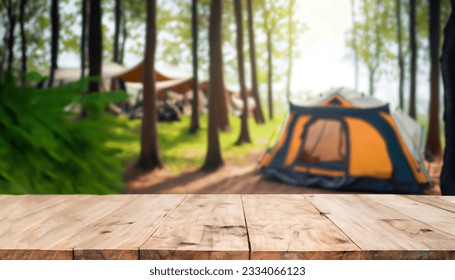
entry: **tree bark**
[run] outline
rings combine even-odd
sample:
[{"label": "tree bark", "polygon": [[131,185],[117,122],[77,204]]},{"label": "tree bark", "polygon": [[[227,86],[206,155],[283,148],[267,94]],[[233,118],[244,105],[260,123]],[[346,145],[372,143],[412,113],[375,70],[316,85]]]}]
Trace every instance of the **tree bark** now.
[{"label": "tree bark", "polygon": [[121,12],[122,7],[121,6],[121,0],[115,0],[114,15],[115,19],[114,32],[113,53],[113,61],[118,63],[120,62],[119,55],[120,35],[120,29],[122,21]]},{"label": "tree bark", "polygon": [[[5,51],[1,53],[0,54],[0,81],[3,81],[4,73],[4,65],[6,57],[7,52]],[[4,44],[7,45],[8,37],[8,32],[4,32],[3,41]]]},{"label": "tree bark", "polygon": [[252,7],[252,0],[247,0],[248,25],[249,49],[251,69],[252,90],[252,94],[255,101],[255,107],[253,111],[253,115],[256,123],[261,124],[265,123],[264,115],[262,109],[259,93],[257,77],[256,62],[255,40],[254,27],[254,21]]},{"label": "tree bark", "polygon": [[[102,70],[102,58],[103,54],[102,45],[102,19],[101,0],[89,0],[89,7],[90,11],[89,22],[88,46],[89,60],[89,77],[99,77],[101,80]],[[89,82],[89,93],[100,91],[100,81],[96,82]]]},{"label": "tree bark", "polygon": [[125,49],[127,39],[128,35],[126,23],[126,20],[124,16],[123,15],[124,20],[122,22],[122,42],[120,52],[119,63],[122,64],[124,63]]},{"label": "tree bark", "polygon": [[286,95],[288,103],[290,102],[291,98],[291,80],[293,64],[293,47],[294,43],[293,34],[292,16],[294,13],[295,4],[295,0],[290,0],[289,4],[288,17],[288,57],[289,57],[287,73],[286,90]]},{"label": "tree bark", "polygon": [[[354,80],[355,88],[356,92],[358,90],[359,76],[359,63],[358,54],[355,36],[356,35],[353,35],[352,38],[352,44],[354,51],[354,65],[355,75]],[[353,0],[351,0],[351,13],[352,23],[353,33],[355,34],[356,32],[355,19],[355,1]]]},{"label": "tree bark", "polygon": [[399,77],[399,107],[403,112],[404,108],[404,60],[402,48],[402,30],[401,9],[401,0],[396,0],[396,9],[397,29],[398,51],[398,55]]},{"label": "tree bark", "polygon": [[441,63],[442,67],[442,75],[444,87],[444,99],[445,103],[444,110],[445,132],[446,144],[444,151],[444,159],[440,181],[441,191],[443,195],[455,195],[455,131],[455,110],[455,81],[453,78],[455,74],[455,16],[453,10],[455,7],[455,0],[451,0],[452,12],[444,30],[444,41],[442,51]]},{"label": "tree bark", "polygon": [[51,0],[51,11],[50,15],[51,21],[51,52],[50,71],[48,83],[48,87],[52,87],[54,82],[54,78],[55,72],[58,67],[59,40],[60,19],[59,18],[59,0]]},{"label": "tree bark", "polygon": [[20,3],[20,23],[21,45],[21,55],[22,53],[21,62],[21,83],[24,87],[26,85],[27,63],[27,41],[25,31],[25,8],[27,4],[27,0],[21,0]]},{"label": "tree bark", "polygon": [[16,14],[14,10],[14,7],[11,1],[11,0],[7,2],[7,13],[9,22],[8,37],[7,48],[8,46],[7,72],[11,72],[14,59],[14,55],[15,35],[15,28],[17,19],[16,18]]},{"label": "tree bark", "polygon": [[234,7],[236,23],[237,50],[237,57],[239,78],[240,90],[241,97],[243,102],[243,107],[241,117],[241,128],[239,137],[236,143],[237,145],[241,145],[244,143],[251,143],[251,140],[248,127],[248,105],[246,89],[245,81],[243,49],[243,27],[242,4],[241,0],[234,0]]},{"label": "tree bark", "polygon": [[272,43],[271,39],[272,35],[272,30],[268,30],[266,34],[267,40],[267,50],[268,60],[267,58],[268,64],[268,79],[267,83],[268,91],[268,105],[269,119],[272,120],[274,116],[273,113],[273,87],[272,83],[273,77],[273,68],[272,63],[273,59],[272,48]]},{"label": "tree bark", "polygon": [[81,28],[80,49],[81,78],[85,77],[85,71],[86,65],[85,67],[86,59],[86,52],[87,34],[86,36],[87,24],[88,11],[87,2],[88,0],[82,0],[81,15],[82,19]]},{"label": "tree bark", "polygon": [[222,0],[211,0],[210,8],[209,39],[209,86],[208,131],[208,147],[205,162],[202,168],[204,170],[214,170],[223,165],[223,161],[220,147],[218,131],[218,124],[216,110],[221,99],[225,99],[225,90],[223,78],[222,59],[222,42],[221,29],[222,7]]},{"label": "tree bark", "polygon": [[189,132],[194,133],[198,131],[200,127],[199,120],[199,92],[198,69],[198,5],[197,0],[192,0],[192,40],[193,72],[193,95],[192,106],[191,123]]},{"label": "tree bark", "polygon": [[430,76],[430,83],[431,89],[429,115],[429,128],[426,145],[427,156],[429,160],[435,160],[440,159],[442,153],[440,137],[439,114],[439,58],[440,36],[440,0],[431,0],[430,3],[429,32],[430,48],[431,65]]},{"label": "tree bark", "polygon": [[369,71],[369,94],[370,96],[374,96],[375,88],[375,79],[374,81],[375,75],[375,70],[374,68],[370,68]]},{"label": "tree bark", "polygon": [[416,94],[417,72],[417,43],[416,20],[416,0],[410,0],[410,15],[409,20],[410,46],[411,50],[410,69],[410,99],[409,114],[413,119],[417,119],[416,102]]},{"label": "tree bark", "polygon": [[145,50],[143,80],[143,115],[142,122],[141,145],[141,150],[139,162],[140,167],[145,170],[152,170],[158,167],[162,167],[162,162],[159,153],[158,145],[157,126],[156,99],[155,76],[155,60],[156,38],[156,0],[147,0],[147,13],[145,46]]}]

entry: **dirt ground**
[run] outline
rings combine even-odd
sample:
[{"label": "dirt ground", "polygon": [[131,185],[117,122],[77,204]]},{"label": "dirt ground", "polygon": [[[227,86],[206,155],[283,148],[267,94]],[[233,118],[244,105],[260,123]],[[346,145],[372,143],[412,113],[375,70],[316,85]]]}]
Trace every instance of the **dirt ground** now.
[{"label": "dirt ground", "polygon": [[[298,186],[289,185],[283,183],[264,180],[259,172],[259,159],[261,155],[261,151],[255,151],[250,154],[247,159],[245,164],[241,166],[227,161],[224,166],[215,172],[209,173],[194,169],[188,170],[180,174],[176,174],[166,169],[155,170],[147,173],[141,172],[138,168],[133,165],[128,166],[125,175],[125,180],[127,187],[124,193],[131,194],[176,194],[180,193],[189,194],[294,194],[303,193],[307,194],[322,193],[348,193],[345,191],[336,191]],[[435,163],[431,164],[426,164],[434,183],[425,193],[431,195],[436,195],[440,194],[439,185],[439,174],[442,163]]]}]

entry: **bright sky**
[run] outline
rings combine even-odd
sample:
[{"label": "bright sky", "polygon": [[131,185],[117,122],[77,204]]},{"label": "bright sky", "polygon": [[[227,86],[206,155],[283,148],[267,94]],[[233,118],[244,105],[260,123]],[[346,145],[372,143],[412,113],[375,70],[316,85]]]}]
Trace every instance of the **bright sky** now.
[{"label": "bright sky", "polygon": [[292,88],[298,91],[310,91],[314,93],[318,93],[327,90],[331,87],[339,87],[341,86],[352,87],[354,83],[352,66],[350,60],[346,57],[347,51],[345,44],[344,32],[350,27],[350,19],[349,0],[300,0],[298,13],[309,28],[301,37],[298,47],[301,51],[301,57],[296,61],[292,81],[293,81]]},{"label": "bright sky", "polygon": [[[295,63],[292,82],[293,92],[318,94],[332,88],[342,87],[354,88],[355,84],[354,64],[345,43],[346,31],[351,28],[351,0],[300,0],[298,13],[309,28],[303,35],[299,44],[302,55]],[[391,109],[395,109],[398,105],[398,79],[392,74],[377,81],[375,96],[391,104]],[[418,109],[421,113],[427,110],[428,79],[425,73],[420,72],[418,83],[418,97],[420,101]],[[360,62],[359,91],[368,94],[368,78],[366,70]],[[305,98],[304,95],[296,95],[294,99]],[[405,88],[405,95],[409,90]]]}]

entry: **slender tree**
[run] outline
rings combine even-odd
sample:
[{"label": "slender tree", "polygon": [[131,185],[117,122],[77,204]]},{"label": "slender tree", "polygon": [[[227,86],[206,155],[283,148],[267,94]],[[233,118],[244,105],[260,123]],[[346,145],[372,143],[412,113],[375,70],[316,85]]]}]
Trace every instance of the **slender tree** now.
[{"label": "slender tree", "polygon": [[[356,37],[353,35],[351,39],[351,42],[354,55],[354,67],[355,73],[354,82],[356,92],[358,90],[359,76],[359,64],[358,51],[357,46]],[[351,0],[351,12],[352,26],[353,34],[357,33],[356,32],[355,15],[356,17],[355,10],[355,0]]]},{"label": "slender tree", "polygon": [[[221,81],[223,85],[223,90],[219,92],[221,92],[223,97],[218,99],[216,102],[216,119],[218,124],[218,128],[223,131],[230,131],[231,129],[229,122],[228,113],[229,115],[228,108],[228,98],[229,98],[227,90],[225,86],[224,85],[224,80],[223,73],[221,73]],[[220,54],[221,61],[220,62],[221,68],[223,68],[223,58]],[[221,41],[222,39],[222,27],[220,27],[220,31]],[[209,35],[209,39],[210,41],[210,37]]]},{"label": "slender tree", "polygon": [[[90,77],[101,77],[102,73],[102,59],[103,55],[102,42],[102,19],[101,0],[89,0],[89,6],[90,14],[89,18],[88,47],[89,74]],[[99,91],[100,87],[100,82],[92,81],[89,85],[89,92],[95,92]]]},{"label": "slender tree", "polygon": [[416,94],[417,72],[417,42],[416,19],[416,0],[410,0],[410,10],[409,23],[410,45],[411,52],[410,65],[410,98],[409,115],[415,120],[417,115],[416,108]]},{"label": "slender tree", "polygon": [[[369,90],[369,95],[374,95],[376,84],[382,73],[382,67],[384,62],[393,55],[388,47],[386,47],[388,42],[392,41],[396,41],[394,33],[389,31],[389,24],[393,19],[392,8],[389,7],[391,3],[381,0],[364,0],[359,2],[358,6],[361,17],[356,17],[353,26],[352,34],[353,38],[349,38],[347,45],[351,48],[353,52],[358,54],[358,58],[366,67],[368,72]],[[355,42],[355,46],[351,43],[354,38]]]},{"label": "slender tree", "polygon": [[160,156],[158,147],[157,126],[155,77],[155,60],[156,38],[156,0],[147,0],[147,11],[146,28],[145,49],[143,80],[143,111],[141,141],[141,149],[139,161],[140,167],[145,170],[152,170],[159,167],[162,167],[162,162]]},{"label": "slender tree", "polygon": [[114,19],[115,17],[114,26],[114,31],[113,52],[113,61],[119,63],[120,61],[120,55],[119,51],[120,43],[120,30],[122,22],[122,12],[121,0],[115,0],[114,13]]},{"label": "slender tree", "polygon": [[8,52],[7,67],[7,71],[11,73],[12,69],[14,58],[15,33],[15,28],[17,20],[14,3],[10,0],[7,0],[6,6],[9,26],[8,27],[8,38],[7,42]]},{"label": "slender tree", "polygon": [[225,99],[225,92],[222,63],[222,42],[221,29],[222,7],[222,0],[211,0],[210,7],[209,32],[209,88],[208,123],[208,148],[204,164],[202,168],[205,170],[214,170],[223,165],[223,161],[220,147],[217,120],[217,113],[218,103],[223,99]]},{"label": "slender tree", "polygon": [[88,15],[89,17],[87,1],[88,2],[90,0],[82,0],[81,15],[82,19],[81,28],[80,49],[80,54],[81,74],[81,78],[85,76],[86,61],[87,33]]},{"label": "slender tree", "polygon": [[272,120],[274,116],[273,113],[273,82],[272,84],[273,76],[273,61],[272,40],[272,36],[273,28],[268,28],[266,33],[267,47],[267,70],[268,68],[267,77],[268,75],[267,82],[267,89],[268,105],[269,119]]},{"label": "slender tree", "polygon": [[25,26],[25,8],[27,4],[27,0],[20,0],[20,8],[19,19],[20,23],[21,45],[21,84],[24,85],[26,84],[27,62],[27,42],[24,24]]},{"label": "slender tree", "polygon": [[48,87],[52,86],[54,82],[54,78],[55,72],[58,67],[59,40],[60,21],[59,14],[59,0],[51,0],[51,10],[50,14],[51,22],[51,52],[50,71],[48,83]]},{"label": "slender tree", "polygon": [[126,20],[123,20],[122,23],[122,40],[119,57],[119,63],[122,64],[124,63],[126,41],[128,37],[128,33],[126,24]]},{"label": "slender tree", "polygon": [[293,46],[295,42],[294,38],[293,17],[296,1],[294,0],[289,0],[288,15],[288,55],[289,57],[287,73],[286,89],[286,93],[287,101],[290,102],[291,96],[291,80],[293,64]]},{"label": "slender tree", "polygon": [[431,91],[430,96],[429,119],[429,129],[427,137],[426,148],[428,158],[432,160],[439,159],[441,156],[442,151],[440,138],[439,115],[439,59],[440,37],[440,11],[441,5],[440,0],[431,0],[429,3],[429,30],[430,52],[431,63],[430,76],[430,89]]},{"label": "slender tree", "polygon": [[261,102],[259,97],[259,93],[257,77],[256,62],[255,38],[254,29],[254,20],[252,8],[252,0],[247,0],[248,25],[249,50],[250,61],[251,67],[251,74],[252,94],[256,105],[253,111],[254,119],[257,124],[261,124],[265,123],[264,115],[262,109]]},{"label": "slender tree", "polygon": [[455,165],[455,81],[453,78],[455,75],[455,15],[453,11],[455,8],[455,0],[451,0],[452,12],[444,30],[444,41],[442,51],[441,63],[442,65],[442,74],[444,86],[444,102],[445,100],[444,113],[446,145],[444,151],[444,159],[440,183],[442,195],[455,195],[455,172],[453,172]]},{"label": "slender tree", "polygon": [[276,25],[278,15],[274,13],[276,8],[274,1],[265,1],[263,9],[263,19],[264,17],[263,26],[266,37],[267,62],[267,93],[268,107],[269,119],[272,120],[274,116],[273,113],[273,53],[272,36],[274,32]]},{"label": "slender tree", "polygon": [[[368,65],[369,73],[369,96],[373,96],[375,92],[375,82],[376,74],[379,68],[380,64],[380,57],[382,50],[383,45],[381,35],[380,33],[381,25],[376,23],[374,26],[374,53],[372,54],[374,58],[371,64]],[[381,0],[376,0],[375,7],[375,17],[380,17],[381,13],[381,7],[382,5]]]},{"label": "slender tree", "polygon": [[396,11],[397,29],[398,55],[399,77],[399,106],[402,111],[404,110],[404,59],[402,47],[402,30],[401,9],[401,4],[402,6],[401,0],[396,0]]},{"label": "slender tree", "polygon": [[239,78],[240,90],[241,96],[243,103],[241,118],[241,128],[239,137],[236,143],[240,145],[244,143],[251,143],[251,140],[248,127],[248,105],[246,89],[245,81],[243,49],[243,28],[242,21],[243,23],[242,8],[242,0],[234,0],[234,7],[236,23],[237,52],[237,57]]},{"label": "slender tree", "polygon": [[193,60],[192,59],[193,66],[193,91],[192,110],[190,130],[190,133],[194,133],[199,130],[200,126],[199,121],[199,92],[198,69],[198,9],[197,0],[192,0],[192,52]]}]

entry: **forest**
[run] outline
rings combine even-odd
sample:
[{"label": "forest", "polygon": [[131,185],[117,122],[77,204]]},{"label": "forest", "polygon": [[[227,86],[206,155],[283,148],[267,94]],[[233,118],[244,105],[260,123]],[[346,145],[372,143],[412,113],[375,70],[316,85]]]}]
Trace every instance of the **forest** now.
[{"label": "forest", "polygon": [[[190,181],[194,176],[211,184],[220,183],[215,179],[261,185],[262,178],[255,177],[270,152],[276,156],[272,145],[292,145],[280,143],[286,123],[292,124],[289,106],[323,96],[319,91],[299,88],[308,77],[300,76],[297,69],[319,67],[305,63],[306,36],[318,30],[303,14],[310,2],[305,0],[128,0],[0,0],[0,165],[0,192],[8,194],[61,194],[84,193],[97,194],[162,192],[162,187],[178,181],[178,186],[193,185]],[[379,98],[378,91],[396,101],[398,110],[424,130],[421,155],[426,166],[443,166],[437,171],[438,193],[453,195],[455,191],[454,165],[453,112],[454,43],[453,0],[343,0],[344,10],[336,11],[347,20],[343,36],[344,63],[352,69],[348,80],[336,86],[367,98]],[[329,9],[336,0],[324,0],[322,5]],[[385,94],[383,84],[394,85]],[[401,167],[393,166],[393,177]],[[193,191],[187,187],[171,191]],[[391,144],[387,144],[388,151],[392,154]]]}]

